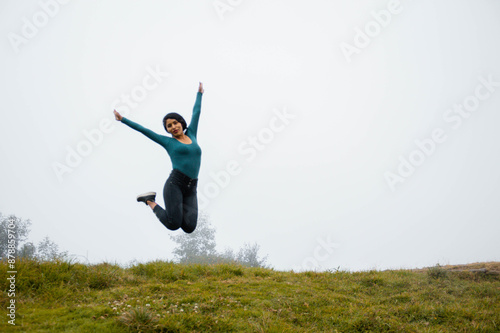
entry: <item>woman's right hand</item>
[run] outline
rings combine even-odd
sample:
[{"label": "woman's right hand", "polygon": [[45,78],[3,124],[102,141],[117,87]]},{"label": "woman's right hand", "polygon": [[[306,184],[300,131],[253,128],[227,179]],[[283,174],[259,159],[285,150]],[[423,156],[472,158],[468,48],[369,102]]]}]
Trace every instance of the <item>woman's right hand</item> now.
[{"label": "woman's right hand", "polygon": [[114,111],[115,118],[117,121],[121,121],[123,117],[115,110]]}]

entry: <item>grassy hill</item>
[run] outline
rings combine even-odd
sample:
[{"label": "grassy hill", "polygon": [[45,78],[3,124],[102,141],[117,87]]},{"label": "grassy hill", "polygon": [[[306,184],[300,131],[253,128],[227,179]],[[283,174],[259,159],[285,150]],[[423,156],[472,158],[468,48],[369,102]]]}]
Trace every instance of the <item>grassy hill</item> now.
[{"label": "grassy hill", "polygon": [[[15,297],[9,296],[10,283],[7,262],[0,262],[1,307],[6,311],[11,299],[15,299],[15,326],[8,324],[9,317],[3,314],[0,331],[19,332],[264,332],[500,332],[500,276],[489,271],[500,271],[500,263],[482,263],[467,267],[434,267],[429,269],[352,272],[337,271],[318,273],[313,272],[297,273],[229,265],[181,265],[168,262],[152,262],[124,268],[109,264],[89,265],[67,262],[54,262],[18,261],[16,265]],[[451,271],[480,268],[484,271]]]}]

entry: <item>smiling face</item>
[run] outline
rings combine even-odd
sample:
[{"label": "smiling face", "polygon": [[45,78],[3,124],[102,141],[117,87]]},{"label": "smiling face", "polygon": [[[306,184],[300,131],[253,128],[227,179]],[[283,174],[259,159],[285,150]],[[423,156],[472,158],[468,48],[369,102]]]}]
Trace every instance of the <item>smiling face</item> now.
[{"label": "smiling face", "polygon": [[174,137],[180,136],[184,133],[183,132],[182,124],[178,121],[175,119],[170,118],[166,119],[166,126],[167,132],[171,133]]}]

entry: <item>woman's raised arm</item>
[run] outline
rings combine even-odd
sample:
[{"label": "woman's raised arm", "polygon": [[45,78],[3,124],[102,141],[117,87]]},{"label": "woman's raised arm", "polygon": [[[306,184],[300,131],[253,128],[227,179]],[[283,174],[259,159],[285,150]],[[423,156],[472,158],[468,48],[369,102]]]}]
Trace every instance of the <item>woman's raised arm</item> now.
[{"label": "woman's raised arm", "polygon": [[194,134],[195,137],[197,137],[197,132],[199,119],[201,111],[201,105],[202,95],[204,92],[203,84],[200,82],[197,96],[195,104],[193,108],[193,111],[191,121],[188,127],[190,131]]},{"label": "woman's raised arm", "polygon": [[114,110],[115,119],[121,122],[135,130],[140,132],[150,139],[166,148],[165,144],[168,139],[166,136],[160,135],[134,122],[124,117],[118,112]]}]

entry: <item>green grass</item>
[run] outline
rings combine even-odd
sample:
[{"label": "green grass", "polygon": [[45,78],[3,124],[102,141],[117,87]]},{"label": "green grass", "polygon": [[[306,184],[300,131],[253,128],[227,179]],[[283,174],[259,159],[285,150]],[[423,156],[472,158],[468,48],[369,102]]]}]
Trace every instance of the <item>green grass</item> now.
[{"label": "green grass", "polygon": [[[90,265],[68,262],[52,262],[20,261],[16,263],[16,327],[7,323],[8,317],[3,316],[0,331],[23,332],[433,332],[500,332],[500,276],[465,272],[452,272],[440,266],[431,269],[414,271],[408,270],[349,272],[340,271],[319,273],[315,272],[294,273],[230,265],[182,265],[161,261],[138,264],[126,269],[109,264]],[[7,274],[8,268],[6,262],[0,262],[0,287],[2,291],[0,303],[5,312],[9,303]]]}]

